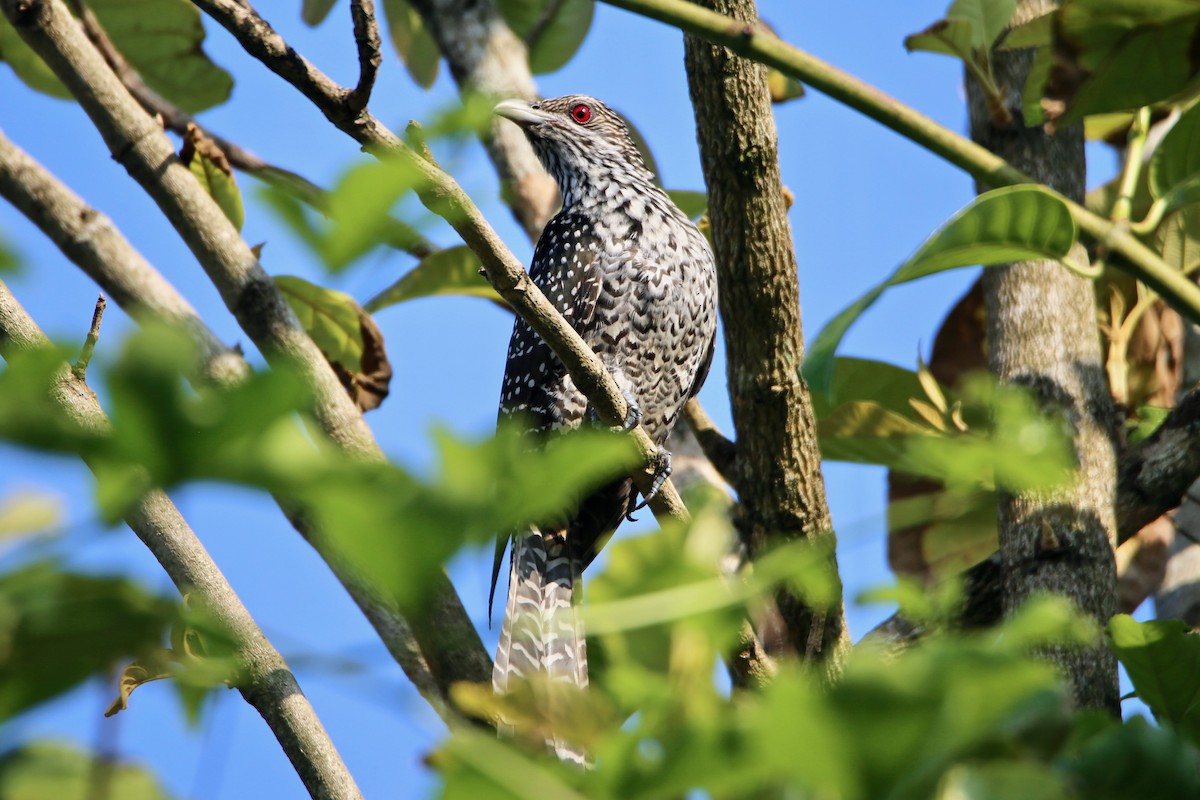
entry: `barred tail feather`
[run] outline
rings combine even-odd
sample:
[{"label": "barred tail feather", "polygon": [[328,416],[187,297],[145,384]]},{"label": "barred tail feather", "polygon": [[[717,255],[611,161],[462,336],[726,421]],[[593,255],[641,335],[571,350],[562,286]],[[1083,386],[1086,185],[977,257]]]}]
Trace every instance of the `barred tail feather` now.
[{"label": "barred tail feather", "polygon": [[[498,693],[506,693],[519,681],[543,682],[586,687],[588,683],[586,645],[575,602],[580,566],[572,556],[563,531],[541,532],[535,529],[514,536],[506,608],[493,670],[493,688]],[[560,758],[582,763],[584,758],[577,748],[556,738],[548,743]],[[545,696],[553,699],[552,691]]]}]

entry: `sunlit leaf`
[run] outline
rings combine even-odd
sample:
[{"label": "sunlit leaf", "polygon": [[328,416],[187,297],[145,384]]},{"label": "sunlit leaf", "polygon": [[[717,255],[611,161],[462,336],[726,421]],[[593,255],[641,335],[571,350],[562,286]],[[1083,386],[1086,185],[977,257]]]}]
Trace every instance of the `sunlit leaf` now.
[{"label": "sunlit leaf", "polygon": [[827,393],[831,385],[835,351],[845,333],[857,318],[871,306],[887,288],[949,269],[975,265],[989,266],[1031,259],[1061,259],[1066,257],[1076,239],[1076,229],[1068,208],[1061,199],[1039,186],[1020,185],[994,190],[981,195],[937,231],[891,277],[868,292],[839,314],[823,329],[811,345],[804,367],[804,374],[814,391]]},{"label": "sunlit leaf", "polygon": [[388,30],[393,46],[404,63],[409,75],[422,88],[430,88],[436,80],[441,57],[440,51],[431,33],[426,27],[423,19],[407,0],[383,0],[383,10],[387,20]]},{"label": "sunlit leaf", "polygon": [[305,329],[329,362],[359,407],[364,411],[376,408],[388,394],[392,371],[384,346],[382,334],[372,318],[355,300],[344,293],[314,284],[296,276],[275,276],[274,281],[286,298]]},{"label": "sunlit leaf", "polygon": [[1024,800],[1065,800],[1074,796],[1058,772],[1047,765],[1017,762],[954,767],[945,774],[935,796],[937,800],[1010,800],[1018,797]]},{"label": "sunlit leaf", "polygon": [[972,59],[976,32],[971,22],[965,19],[944,19],[935,23],[922,32],[905,37],[904,44],[908,51],[923,51],[950,55],[965,61]]},{"label": "sunlit leaf", "polygon": [[499,0],[499,8],[509,26],[526,44],[529,49],[530,68],[536,74],[553,72],[563,67],[574,55],[586,37],[590,27],[594,11],[594,0]]},{"label": "sunlit leaf", "polygon": [[124,659],[157,647],[176,613],[176,604],[150,593],[134,581],[118,578],[98,577],[63,571],[49,562],[38,562],[0,575],[0,701],[0,719],[8,719],[18,713],[73,688],[93,674],[107,672]]},{"label": "sunlit leaf", "polygon": [[19,537],[44,532],[61,524],[62,514],[62,499],[46,492],[28,490],[24,491],[11,491],[0,500],[0,540]]},{"label": "sunlit leaf", "polygon": [[[102,786],[105,796],[122,800],[171,800],[155,777],[142,767],[113,759],[111,755],[94,756],[72,745],[56,741],[41,740],[27,743],[0,755],[0,796],[8,800],[90,800],[96,796],[98,786]],[[97,775],[103,775],[103,782],[98,782]]]},{"label": "sunlit leaf", "polygon": [[189,123],[179,158],[197,179],[205,190],[215,201],[228,220],[240,231],[244,222],[244,209],[240,192],[233,174],[233,170],[225,154],[215,142],[204,134],[194,123]]},{"label": "sunlit leaf", "polygon": [[986,52],[1004,30],[1012,16],[1017,4],[1015,0],[953,0],[944,18],[920,33],[906,37],[904,44],[909,51],[922,50],[956,56],[964,61],[979,60],[986,57]]},{"label": "sunlit leaf", "polygon": [[1172,409],[1152,406],[1139,406],[1134,415],[1127,423],[1126,438],[1127,445],[1135,445],[1152,435],[1167,417]]},{"label": "sunlit leaf", "polygon": [[393,284],[367,303],[366,309],[373,312],[399,303],[418,298],[441,295],[464,295],[484,298],[500,304],[506,305],[480,272],[479,259],[466,245],[442,249],[427,257]]},{"label": "sunlit leaf", "polygon": [[1169,724],[1194,744],[1200,744],[1200,684],[1195,680],[1200,671],[1200,638],[1192,634],[1188,625],[1181,620],[1162,620],[1138,622],[1127,615],[1116,615],[1109,621],[1107,632],[1110,647],[1124,666],[1142,702],[1149,706],[1160,723]]}]

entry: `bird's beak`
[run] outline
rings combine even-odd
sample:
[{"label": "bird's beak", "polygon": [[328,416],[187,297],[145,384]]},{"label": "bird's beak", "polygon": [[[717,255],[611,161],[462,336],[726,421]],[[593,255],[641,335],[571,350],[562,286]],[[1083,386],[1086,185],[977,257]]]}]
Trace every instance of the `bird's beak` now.
[{"label": "bird's beak", "polygon": [[548,115],[540,110],[531,108],[529,103],[519,100],[505,100],[495,106],[494,113],[512,121],[523,127],[544,122],[548,119]]}]

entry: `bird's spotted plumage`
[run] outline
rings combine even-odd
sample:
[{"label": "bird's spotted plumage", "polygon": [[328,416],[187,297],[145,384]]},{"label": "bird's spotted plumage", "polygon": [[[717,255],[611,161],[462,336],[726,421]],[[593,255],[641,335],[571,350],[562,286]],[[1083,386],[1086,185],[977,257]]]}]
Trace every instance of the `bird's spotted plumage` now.
[{"label": "bird's spotted plumage", "polygon": [[[530,269],[530,277],[600,358],[617,383],[641,408],[643,428],[660,447],[666,440],[685,402],[698,390],[708,368],[715,333],[717,296],[713,255],[703,235],[656,184],[619,116],[592,97],[575,95],[528,104],[511,100],[497,106],[497,113],[521,125],[543,165],[555,177],[563,197],[563,208],[541,233]],[[633,504],[637,493],[625,478],[585,498],[565,528],[527,531],[514,536],[507,610],[493,677],[496,690],[504,692],[514,679],[544,678],[586,686],[587,675],[582,633],[574,620],[573,604],[579,574]],[[500,418],[523,416],[538,432],[579,425],[587,415],[587,402],[553,352],[524,321],[516,319],[501,393]]]}]

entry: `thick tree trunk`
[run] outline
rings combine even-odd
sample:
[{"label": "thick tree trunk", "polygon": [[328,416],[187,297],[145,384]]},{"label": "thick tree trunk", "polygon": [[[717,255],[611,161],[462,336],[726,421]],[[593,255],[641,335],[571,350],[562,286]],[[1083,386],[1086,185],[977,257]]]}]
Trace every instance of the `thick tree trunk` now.
[{"label": "thick tree trunk", "polygon": [[[718,269],[721,315],[724,323],[727,371],[738,450],[733,479],[738,492],[737,524],[752,558],[776,544],[799,539],[833,542],[810,396],[800,374],[803,352],[797,269],[778,162],[777,136],[763,67],[695,37],[684,37],[690,90],[695,111]],[[777,599],[786,627],[786,644],[802,657],[823,662],[827,671],[835,674],[848,640],[841,603],[827,612],[816,612],[789,593],[782,593]],[[754,0],[705,0],[699,4],[746,21],[758,19]],[[836,562],[831,549],[829,568],[836,576]]]},{"label": "thick tree trunk", "polygon": [[[1028,387],[1047,411],[1061,414],[1070,426],[1079,465],[1077,478],[1066,489],[1002,496],[999,505],[1000,553],[1004,576],[1003,608],[1009,614],[1033,595],[1046,592],[1070,598],[1078,608],[1102,626],[1115,611],[1115,415],[1106,379],[1096,324],[1092,284],[1052,262],[1034,261],[987,270],[984,279],[990,369],[1002,380]],[[1008,87],[1008,103],[1017,122],[1005,128],[993,123],[978,85],[968,80],[972,138],[1036,179],[1079,201],[1084,193],[1084,151],[1082,125],[1073,125],[1048,136],[1040,127],[1023,127],[1019,97],[1032,60],[1032,50],[994,53],[994,65],[1000,85]],[[1101,643],[1091,648],[1048,647],[1044,654],[1068,676],[1077,706],[1119,711],[1116,662]],[[1014,25],[1053,9],[1049,0],[1021,0]]]}]

